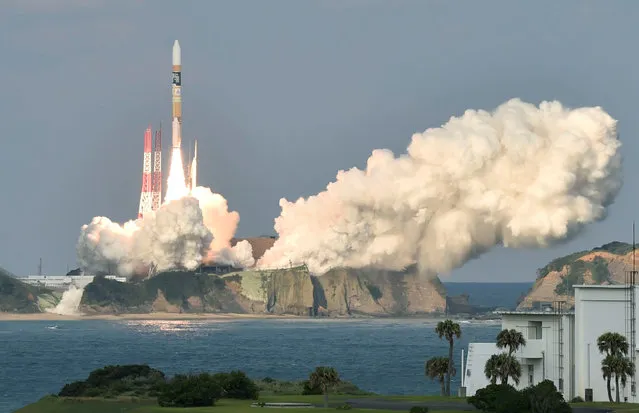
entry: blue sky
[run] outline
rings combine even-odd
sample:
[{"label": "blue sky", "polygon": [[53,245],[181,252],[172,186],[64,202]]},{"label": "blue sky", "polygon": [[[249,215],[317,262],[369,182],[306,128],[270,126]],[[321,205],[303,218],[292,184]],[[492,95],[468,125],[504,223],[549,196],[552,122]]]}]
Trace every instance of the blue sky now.
[{"label": "blue sky", "polygon": [[[2,149],[0,153],[0,186],[3,190],[0,232],[0,265],[17,274],[35,273],[41,256],[47,273],[60,273],[75,266],[75,245],[81,226],[100,214],[121,222],[136,217],[141,183],[142,135],[148,123],[169,125],[171,45],[178,38],[182,47],[184,111],[184,140],[199,139],[199,182],[224,195],[241,217],[238,236],[273,234],[273,219],[280,214],[278,199],[312,195],[324,189],[340,169],[363,167],[373,148],[388,148],[399,154],[405,151],[412,133],[438,126],[468,108],[491,109],[513,96],[532,102],[557,99],[569,106],[600,105],[618,120],[624,148],[626,178],[638,173],[631,157],[637,150],[638,55],[636,51],[638,2],[550,1],[521,2],[489,1],[484,2],[401,0],[142,1],[14,0],[0,4],[0,48],[3,91],[0,107]],[[441,278],[452,281],[534,281],[535,269],[557,256],[616,240],[630,240],[636,202],[636,183],[629,177],[605,221],[591,226],[572,243],[540,251],[498,249]]]}]

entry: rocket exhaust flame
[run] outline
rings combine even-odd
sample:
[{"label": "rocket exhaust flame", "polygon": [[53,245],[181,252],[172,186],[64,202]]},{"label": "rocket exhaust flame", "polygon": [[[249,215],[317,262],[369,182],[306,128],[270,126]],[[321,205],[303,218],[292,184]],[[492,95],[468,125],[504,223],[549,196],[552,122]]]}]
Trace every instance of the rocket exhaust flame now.
[{"label": "rocket exhaust flame", "polygon": [[180,148],[172,148],[171,160],[167,182],[167,190],[164,201],[166,203],[182,198],[189,195],[189,189],[186,184],[181,150]]}]

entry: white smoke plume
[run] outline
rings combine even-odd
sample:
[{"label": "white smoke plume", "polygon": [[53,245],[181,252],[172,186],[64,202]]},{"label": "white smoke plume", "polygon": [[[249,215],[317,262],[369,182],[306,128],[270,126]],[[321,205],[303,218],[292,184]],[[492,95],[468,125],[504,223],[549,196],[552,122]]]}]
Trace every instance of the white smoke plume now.
[{"label": "white smoke plume", "polygon": [[216,263],[232,265],[239,268],[246,268],[251,267],[255,264],[255,260],[253,256],[252,247],[248,240],[244,240],[239,242],[233,247],[230,249],[226,248],[219,251],[215,258]]},{"label": "white smoke plume", "polygon": [[230,240],[234,234],[239,220],[237,212],[229,212],[226,201],[221,195],[212,193],[210,189],[198,187],[193,190],[191,195],[165,203],[156,212],[147,214],[141,219],[128,222],[121,226],[105,217],[95,217],[90,224],[83,226],[77,245],[77,255],[80,266],[87,273],[105,272],[110,273],[116,272],[127,276],[146,273],[152,264],[158,271],[179,268],[193,270],[204,262],[214,261],[220,256],[225,256],[225,263],[238,266],[245,262],[244,251],[240,250],[240,257],[236,259],[236,249],[230,248]]},{"label": "white smoke plume", "polygon": [[279,238],[258,263],[258,267],[271,268],[306,263],[311,271],[319,275],[334,267],[372,267],[400,270],[417,262],[422,275],[446,273],[496,245],[508,247],[543,247],[572,238],[586,224],[602,219],[621,187],[621,160],[615,120],[598,106],[569,110],[557,102],[542,102],[539,107],[514,99],[501,105],[493,112],[469,110],[459,117],[452,117],[445,125],[414,134],[406,154],[396,158],[390,150],[374,150],[368,161],[366,170],[353,169],[339,172],[336,180],[318,195],[292,202],[280,199],[281,215],[274,222]]},{"label": "white smoke plume", "polygon": [[45,310],[50,313],[62,315],[81,315],[79,309],[84,290],[83,288],[78,288],[72,284],[68,290],[64,292],[59,303],[58,303],[55,308]]}]

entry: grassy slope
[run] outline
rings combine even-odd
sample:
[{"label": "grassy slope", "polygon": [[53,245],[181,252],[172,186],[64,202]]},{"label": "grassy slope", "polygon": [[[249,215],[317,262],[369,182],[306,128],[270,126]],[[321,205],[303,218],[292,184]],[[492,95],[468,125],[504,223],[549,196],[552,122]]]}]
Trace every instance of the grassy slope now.
[{"label": "grassy slope", "polygon": [[42,294],[52,293],[48,289],[32,286],[24,283],[6,273],[0,267],[0,312],[33,313],[37,313],[41,312],[37,302],[37,297]]},{"label": "grassy slope", "polygon": [[[251,408],[252,401],[234,400],[219,400],[215,407],[193,408],[163,408],[158,406],[154,400],[137,400],[125,399],[117,400],[95,399],[73,399],[46,397],[38,402],[25,407],[15,412],[17,413],[147,413],[196,412],[227,413],[240,413],[245,412],[255,413],[255,408]],[[323,400],[322,396],[266,396],[259,399],[265,402],[301,402],[317,404],[321,404]],[[383,397],[386,399],[416,401],[442,401],[441,397],[412,397]],[[269,408],[267,412],[306,413],[310,411],[306,408]],[[347,399],[358,398],[362,396],[330,396],[331,404],[338,403]],[[354,412],[376,412],[381,413],[392,412],[387,410],[350,409]],[[336,412],[335,406],[328,409],[315,408],[311,411],[318,413]],[[451,410],[446,410],[445,413],[461,413]],[[460,401],[457,397],[450,401]],[[431,413],[439,413],[436,409]]]},{"label": "grassy slope", "polygon": [[[255,409],[250,407],[252,401],[232,400],[220,400],[214,407],[182,409],[178,408],[160,408],[154,400],[132,399],[111,400],[101,399],[71,399],[47,397],[38,402],[25,407],[14,413],[83,413],[87,412],[96,413],[161,413],[182,412],[239,413],[246,412],[254,413]],[[438,396],[330,396],[331,404],[338,403],[348,399],[367,397],[388,400],[397,400],[421,402],[441,402],[445,401],[460,402],[464,400],[456,397],[446,398]],[[322,404],[322,396],[266,396],[259,399],[265,402],[303,402],[315,404]],[[608,408],[621,413],[639,413],[639,404],[633,404],[623,403],[619,404],[603,403],[579,403],[572,405],[583,407],[590,406]],[[296,413],[307,412],[310,410],[303,408],[299,409],[285,408],[281,409],[269,408],[268,412],[279,412]],[[320,413],[335,412],[335,406],[328,409],[316,408],[312,412]],[[391,412],[386,410],[352,409],[353,412]],[[431,413],[462,413],[458,411],[450,410],[441,411],[432,410]]]}]

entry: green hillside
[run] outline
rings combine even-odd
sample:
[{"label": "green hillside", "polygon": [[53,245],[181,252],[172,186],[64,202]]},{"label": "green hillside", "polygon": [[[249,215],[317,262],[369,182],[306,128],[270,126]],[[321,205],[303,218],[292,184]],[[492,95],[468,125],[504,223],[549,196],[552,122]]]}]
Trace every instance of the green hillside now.
[{"label": "green hillside", "polygon": [[51,290],[45,288],[32,286],[22,282],[4,269],[0,268],[0,312],[27,313],[37,313],[42,312],[43,308],[49,306],[57,301],[54,294]]}]

